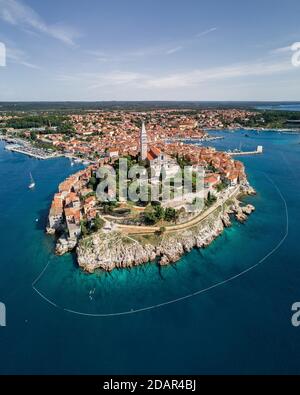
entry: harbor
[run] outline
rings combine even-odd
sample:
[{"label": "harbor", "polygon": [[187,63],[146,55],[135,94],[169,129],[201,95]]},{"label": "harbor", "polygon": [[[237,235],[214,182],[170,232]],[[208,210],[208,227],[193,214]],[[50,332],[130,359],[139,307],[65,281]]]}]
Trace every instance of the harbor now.
[{"label": "harbor", "polygon": [[53,152],[48,152],[44,149],[35,147],[28,142],[21,139],[15,138],[9,138],[0,134],[0,141],[6,141],[5,149],[8,151],[14,152],[22,154],[38,159],[42,160],[46,160],[61,157],[65,157],[69,158],[72,162],[77,163],[81,163],[84,165],[88,165],[92,163],[92,161],[90,161],[76,157],[75,155]]},{"label": "harbor", "polygon": [[5,149],[9,151],[19,153],[33,157],[38,159],[45,160],[55,158],[62,156],[62,155],[54,153],[51,154],[47,153],[41,149],[35,148],[31,146],[15,144],[9,144],[5,146]]}]

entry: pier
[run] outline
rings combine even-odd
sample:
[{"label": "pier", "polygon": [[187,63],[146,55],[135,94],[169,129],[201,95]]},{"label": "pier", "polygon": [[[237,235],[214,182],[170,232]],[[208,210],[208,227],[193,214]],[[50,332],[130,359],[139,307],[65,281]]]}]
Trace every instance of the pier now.
[{"label": "pier", "polygon": [[217,140],[221,140],[225,138],[222,136],[209,136],[207,137],[177,137],[167,138],[165,141],[167,144],[170,143],[178,141],[183,142],[190,142],[192,143],[197,142],[201,143],[202,142],[207,142]]},{"label": "pier", "polygon": [[261,146],[259,145],[255,151],[239,151],[241,150],[235,151],[227,151],[227,155],[228,154],[232,156],[241,156],[252,155],[263,154],[263,146]]}]

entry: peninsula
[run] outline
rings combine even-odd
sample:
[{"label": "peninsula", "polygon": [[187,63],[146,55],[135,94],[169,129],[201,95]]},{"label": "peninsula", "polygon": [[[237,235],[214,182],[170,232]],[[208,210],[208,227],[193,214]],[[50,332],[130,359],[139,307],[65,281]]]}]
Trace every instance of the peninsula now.
[{"label": "peninsula", "polygon": [[[170,141],[160,137],[154,130],[148,133],[141,114],[139,121],[141,126],[138,135],[127,130],[131,136],[125,141],[123,135],[112,134],[114,141],[119,141],[118,147],[107,141],[106,155],[84,169],[72,175],[61,183],[53,199],[48,219],[47,233],[57,235],[56,253],[60,255],[76,249],[78,263],[85,271],[93,273],[98,268],[109,272],[116,268],[127,268],[156,260],[161,266],[176,262],[184,253],[189,251],[194,247],[200,248],[208,245],[230,225],[232,216],[243,222],[254,209],[252,205],[241,206],[241,197],[255,192],[248,182],[243,163],[232,159],[230,154],[217,151],[213,148],[185,143],[179,139]],[[127,189],[137,191],[134,198],[124,198],[121,186],[113,188],[109,177],[103,178],[107,182],[106,190],[108,198],[104,201],[99,192],[102,180],[101,175],[108,167],[113,170],[118,182],[121,178],[120,163],[126,158],[127,169],[124,181]],[[199,128],[197,122],[186,121],[182,129],[181,135],[197,136],[208,136],[205,132]],[[183,174],[185,168],[189,169],[191,188],[187,193],[182,180],[178,183],[178,174]],[[145,179],[141,180],[134,170],[136,166],[144,169]],[[158,191],[155,200],[151,194],[152,188]],[[165,184],[169,193],[166,199],[163,191]],[[199,179],[202,183],[201,189],[197,188]]]}]

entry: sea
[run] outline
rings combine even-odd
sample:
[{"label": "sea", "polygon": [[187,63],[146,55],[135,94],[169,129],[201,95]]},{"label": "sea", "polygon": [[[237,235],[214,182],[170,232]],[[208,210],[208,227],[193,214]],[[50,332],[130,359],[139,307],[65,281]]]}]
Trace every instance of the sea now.
[{"label": "sea", "polygon": [[256,106],[256,109],[262,110],[287,111],[300,111],[300,104],[298,104],[294,102],[290,103],[273,103],[261,104]]},{"label": "sea", "polygon": [[[256,196],[246,198],[245,203],[255,204],[256,210],[245,224],[235,222],[206,249],[194,249],[174,265],[160,268],[155,262],[128,270],[116,270],[111,273],[86,274],[77,267],[75,255],[70,254],[60,257],[54,255],[55,238],[44,233],[50,203],[59,183],[83,165],[72,166],[66,157],[42,161],[5,150],[4,143],[0,142],[0,300],[6,307],[6,327],[0,327],[0,374],[281,374],[300,374],[300,327],[294,327],[291,322],[293,303],[300,301],[300,248],[299,235],[300,213],[300,134],[238,130],[234,131],[212,131],[211,134],[225,138],[206,143],[221,150],[235,149],[252,150],[261,145],[265,148],[262,155],[240,157],[245,165],[249,180],[257,192]],[[28,190],[31,172],[36,183],[35,189]]]}]

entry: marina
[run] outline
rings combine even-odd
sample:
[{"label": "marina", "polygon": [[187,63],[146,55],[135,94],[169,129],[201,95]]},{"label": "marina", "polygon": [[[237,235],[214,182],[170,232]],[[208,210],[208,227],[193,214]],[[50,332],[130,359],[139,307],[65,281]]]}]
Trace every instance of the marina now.
[{"label": "marina", "polygon": [[5,150],[22,154],[32,157],[37,159],[44,160],[62,157],[66,157],[70,159],[71,166],[74,166],[74,164],[83,164],[87,166],[94,162],[79,158],[74,155],[68,155],[68,154],[53,152],[55,153],[50,153],[41,148],[37,148],[33,146],[28,142],[21,139],[17,139],[9,138],[0,135],[0,140],[4,141],[8,144],[5,145]]},{"label": "marina", "polygon": [[43,150],[35,148],[30,146],[26,146],[24,145],[22,146],[18,144],[9,144],[7,145],[6,145],[5,149],[12,152],[15,152],[30,156],[38,159],[45,160],[55,158],[62,156],[63,155],[57,154],[48,154],[43,151]]}]

